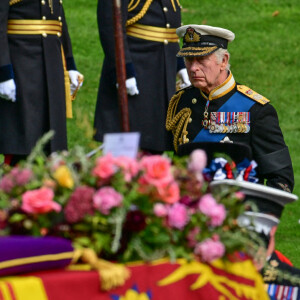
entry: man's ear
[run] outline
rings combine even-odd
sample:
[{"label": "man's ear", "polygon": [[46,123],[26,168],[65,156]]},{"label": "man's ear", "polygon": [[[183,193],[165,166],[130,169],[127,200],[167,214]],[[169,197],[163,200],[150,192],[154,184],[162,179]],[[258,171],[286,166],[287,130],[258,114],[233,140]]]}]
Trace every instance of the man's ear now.
[{"label": "man's ear", "polygon": [[229,57],[228,53],[225,53],[222,60],[221,66],[221,70],[225,70],[228,64],[229,58]]}]

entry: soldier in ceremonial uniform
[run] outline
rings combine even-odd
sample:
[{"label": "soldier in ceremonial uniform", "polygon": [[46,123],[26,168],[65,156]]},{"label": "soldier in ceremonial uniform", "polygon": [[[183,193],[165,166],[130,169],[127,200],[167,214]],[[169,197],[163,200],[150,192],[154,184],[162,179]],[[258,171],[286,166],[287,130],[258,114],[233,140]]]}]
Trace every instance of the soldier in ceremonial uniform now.
[{"label": "soldier in ceremonial uniform", "polygon": [[186,25],[177,29],[177,35],[183,39],[183,45],[177,56],[184,57],[187,69],[192,86],[179,90],[172,98],[169,105],[166,122],[166,129],[173,132],[173,148],[177,151],[181,148],[192,143],[202,142],[241,143],[250,146],[253,154],[253,158],[258,164],[258,174],[261,184],[265,179],[268,186],[292,192],[294,184],[293,170],[288,148],[285,143],[279,124],[276,111],[268,99],[246,86],[236,82],[230,70],[229,59],[230,55],[227,49],[228,43],[235,39],[234,33],[226,29],[204,25]]},{"label": "soldier in ceremonial uniform", "polygon": [[[181,8],[179,0],[122,0],[121,4],[126,66],[126,85],[128,96],[129,126],[131,131],[141,132],[141,141],[140,145],[142,149],[157,152],[165,151],[166,145],[166,140],[169,135],[164,126],[168,103],[176,89],[176,73],[182,80],[183,84],[190,84],[184,63],[183,58],[176,58],[176,54],[179,50],[179,39],[175,32],[177,27],[181,25]],[[119,115],[115,59],[114,33],[112,7],[112,1],[98,0],[98,23],[100,39],[105,55],[101,76],[94,122],[94,126],[96,130],[95,139],[103,142],[103,134],[121,131],[121,124]]]},{"label": "soldier in ceremonial uniform", "polygon": [[67,149],[66,115],[71,118],[71,95],[80,85],[81,74],[77,71],[73,57],[71,44],[63,9],[62,0],[0,0],[0,43],[1,47],[0,56],[0,153],[6,154],[7,162],[11,159],[16,162],[29,154],[39,138],[51,129],[55,131],[55,135],[45,149],[48,154],[54,151]]}]

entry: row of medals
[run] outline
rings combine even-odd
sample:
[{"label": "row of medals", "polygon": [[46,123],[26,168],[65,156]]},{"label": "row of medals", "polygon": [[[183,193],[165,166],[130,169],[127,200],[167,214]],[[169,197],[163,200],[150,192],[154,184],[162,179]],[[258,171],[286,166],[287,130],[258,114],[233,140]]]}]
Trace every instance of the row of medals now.
[{"label": "row of medals", "polygon": [[208,114],[207,110],[205,113],[204,111],[204,119],[202,123],[202,124],[204,128],[209,130],[210,133],[247,133],[250,131],[250,127],[249,122],[244,121],[240,120],[233,122],[230,119],[230,123],[224,124],[226,123],[218,123],[216,122],[214,116],[212,119],[212,114],[210,119],[208,119],[209,112]]}]

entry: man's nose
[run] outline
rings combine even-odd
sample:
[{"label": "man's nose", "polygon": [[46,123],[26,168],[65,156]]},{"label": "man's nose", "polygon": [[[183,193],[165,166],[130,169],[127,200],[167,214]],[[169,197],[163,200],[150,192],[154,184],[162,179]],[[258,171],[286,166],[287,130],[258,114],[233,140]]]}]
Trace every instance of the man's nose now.
[{"label": "man's nose", "polygon": [[199,70],[199,65],[196,59],[193,59],[191,62],[191,68],[190,66],[191,71],[195,71]]}]

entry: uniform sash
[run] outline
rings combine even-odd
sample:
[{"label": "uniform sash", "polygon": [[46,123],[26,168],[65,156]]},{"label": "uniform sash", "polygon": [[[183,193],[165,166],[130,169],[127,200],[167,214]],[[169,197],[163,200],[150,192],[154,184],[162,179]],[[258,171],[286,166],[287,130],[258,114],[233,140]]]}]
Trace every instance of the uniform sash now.
[{"label": "uniform sash", "polygon": [[[237,92],[231,96],[227,102],[225,103],[219,108],[218,112],[248,112],[250,109],[255,103],[255,101],[254,101],[249,98],[238,92]],[[228,133],[210,133],[209,130],[202,128],[192,142],[218,142],[222,140],[227,134]]]}]

